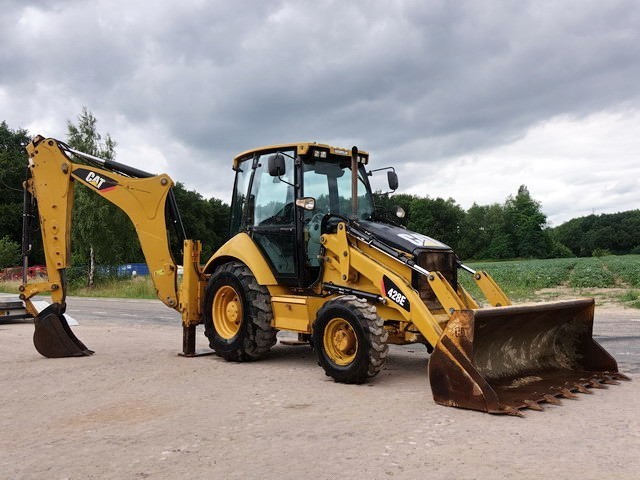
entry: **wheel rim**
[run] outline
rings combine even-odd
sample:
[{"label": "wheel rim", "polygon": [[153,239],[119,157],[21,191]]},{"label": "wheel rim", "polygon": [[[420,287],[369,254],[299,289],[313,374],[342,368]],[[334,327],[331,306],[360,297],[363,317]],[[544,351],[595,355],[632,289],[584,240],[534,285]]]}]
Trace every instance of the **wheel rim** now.
[{"label": "wheel rim", "polygon": [[226,285],[218,289],[215,294],[212,308],[213,324],[218,335],[228,340],[234,337],[238,332],[240,328],[243,316],[243,311],[241,299],[239,295],[233,287]]},{"label": "wheel rim", "polygon": [[358,348],[358,341],[356,333],[350,324],[345,319],[339,318],[333,318],[328,323],[324,331],[323,340],[324,348],[331,361],[338,365],[344,366],[350,364],[355,358]]}]

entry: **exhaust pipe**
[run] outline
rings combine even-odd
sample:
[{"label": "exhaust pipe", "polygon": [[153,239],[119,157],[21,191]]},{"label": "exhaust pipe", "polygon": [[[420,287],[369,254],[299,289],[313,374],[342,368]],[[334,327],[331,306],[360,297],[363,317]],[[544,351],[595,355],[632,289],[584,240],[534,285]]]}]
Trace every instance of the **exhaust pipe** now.
[{"label": "exhaust pipe", "polygon": [[353,220],[358,220],[358,150],[357,146],[353,146],[351,153],[351,174],[352,172],[351,185],[352,189],[351,216]]}]

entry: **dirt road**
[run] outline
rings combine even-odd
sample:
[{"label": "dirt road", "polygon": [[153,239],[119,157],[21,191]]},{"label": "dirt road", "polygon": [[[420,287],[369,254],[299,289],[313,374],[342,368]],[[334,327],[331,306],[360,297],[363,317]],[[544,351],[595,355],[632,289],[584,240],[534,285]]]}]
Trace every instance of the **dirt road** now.
[{"label": "dirt road", "polygon": [[491,415],[437,406],[432,400],[426,374],[427,352],[421,347],[392,347],[388,365],[372,384],[363,386],[338,385],[323,375],[310,348],[277,345],[268,360],[247,364],[227,363],[215,356],[187,359],[175,355],[181,346],[180,321],[149,321],[156,309],[167,311],[158,301],[136,303],[134,311],[148,313],[113,316],[113,305],[126,309],[126,301],[89,300],[83,318],[80,310],[71,313],[82,323],[73,330],[97,354],[87,358],[43,359],[31,345],[32,324],[0,324],[0,479],[205,479],[295,479],[446,478],[467,479],[502,478],[637,478],[640,467],[640,373],[638,362],[639,312],[614,309],[599,312],[595,328],[609,348],[616,346],[622,370],[628,369],[635,381],[546,408],[544,412],[526,411],[526,419]]}]

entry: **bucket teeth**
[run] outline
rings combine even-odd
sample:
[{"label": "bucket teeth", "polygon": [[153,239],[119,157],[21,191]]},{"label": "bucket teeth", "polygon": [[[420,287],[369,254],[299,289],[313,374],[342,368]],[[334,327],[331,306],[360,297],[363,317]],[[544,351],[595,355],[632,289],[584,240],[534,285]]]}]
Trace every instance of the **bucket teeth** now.
[{"label": "bucket teeth", "polygon": [[555,405],[562,405],[562,401],[554,396],[549,394],[547,394],[543,396],[544,399],[547,403]]},{"label": "bucket teeth", "polygon": [[610,376],[604,376],[602,380],[600,381],[604,384],[611,385],[620,385],[620,382],[614,379]]},{"label": "bucket teeth", "polygon": [[593,394],[593,392],[581,384],[575,384],[574,386],[576,390],[577,390],[581,393],[586,394]]},{"label": "bucket teeth", "polygon": [[517,409],[512,407],[504,407],[503,410],[503,412],[509,415],[516,416],[523,418],[524,416],[524,414]]},{"label": "bucket teeth", "polygon": [[599,389],[606,389],[609,388],[605,385],[604,385],[599,381],[594,379],[594,380],[589,381],[589,386]]},{"label": "bucket teeth", "polygon": [[565,398],[570,399],[575,399],[579,397],[567,388],[562,388],[560,391],[562,396]]},{"label": "bucket teeth", "polygon": [[541,405],[534,401],[530,400],[525,400],[523,403],[529,408],[533,410],[540,411],[544,411],[544,409]]},{"label": "bucket teeth", "polygon": [[611,376],[612,378],[618,380],[631,381],[631,378],[619,372],[614,372],[616,373],[612,373]]}]

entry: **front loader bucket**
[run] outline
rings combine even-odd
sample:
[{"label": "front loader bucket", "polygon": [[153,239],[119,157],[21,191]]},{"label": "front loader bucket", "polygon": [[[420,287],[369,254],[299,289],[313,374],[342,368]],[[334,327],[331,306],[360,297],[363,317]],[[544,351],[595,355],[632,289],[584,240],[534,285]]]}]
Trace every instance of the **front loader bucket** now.
[{"label": "front loader bucket", "polygon": [[33,338],[35,347],[40,354],[49,358],[71,357],[86,356],[95,353],[86,347],[73,333],[63,313],[60,305],[54,303],[40,312],[34,319],[35,330]]},{"label": "front loader bucket", "polygon": [[560,404],[558,397],[574,398],[576,392],[591,393],[589,388],[603,388],[627,377],[619,373],[617,363],[592,337],[594,310],[594,299],[584,299],[527,306],[511,306],[459,311],[453,314],[429,360],[429,376],[434,399],[439,404],[496,413],[520,415],[519,409],[528,408],[542,410],[540,403]]}]

